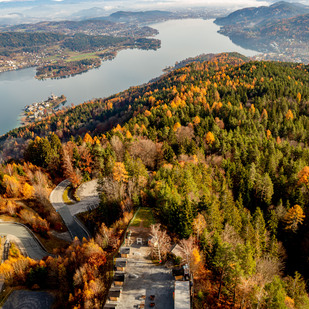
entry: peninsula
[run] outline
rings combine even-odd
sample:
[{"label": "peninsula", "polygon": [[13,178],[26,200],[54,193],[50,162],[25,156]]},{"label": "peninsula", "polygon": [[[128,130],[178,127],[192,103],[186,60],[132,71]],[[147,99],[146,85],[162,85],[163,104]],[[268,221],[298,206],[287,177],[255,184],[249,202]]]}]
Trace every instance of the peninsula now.
[{"label": "peninsula", "polygon": [[60,105],[65,103],[66,102],[66,98],[63,94],[59,97],[53,94],[51,94],[51,96],[46,100],[39,103],[36,102],[30,105],[25,106],[21,116],[21,125],[27,125],[43,118],[53,113]]}]

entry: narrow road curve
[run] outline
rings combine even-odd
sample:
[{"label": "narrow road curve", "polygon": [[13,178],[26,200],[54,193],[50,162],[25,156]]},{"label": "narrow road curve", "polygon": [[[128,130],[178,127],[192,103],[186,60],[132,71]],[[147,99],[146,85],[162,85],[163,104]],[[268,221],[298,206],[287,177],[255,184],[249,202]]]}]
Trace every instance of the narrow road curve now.
[{"label": "narrow road curve", "polygon": [[63,199],[63,195],[66,188],[70,185],[70,181],[67,179],[58,184],[56,188],[52,192],[50,196],[50,201],[55,209],[61,216],[65,223],[71,235],[72,239],[76,237],[81,240],[84,238],[89,238],[89,233],[87,230],[75,216],[76,214],[92,209],[98,205],[99,201],[98,196],[96,192],[96,180],[95,180],[82,184],[82,188],[80,192],[85,193],[80,195],[81,201],[72,205],[68,205],[64,203]]},{"label": "narrow road curve", "polygon": [[46,256],[51,255],[44,248],[40,242],[35,236],[28,228],[23,225],[18,223],[0,222],[0,235],[5,235],[9,239],[16,241],[22,252],[31,258],[37,260],[41,260]]}]

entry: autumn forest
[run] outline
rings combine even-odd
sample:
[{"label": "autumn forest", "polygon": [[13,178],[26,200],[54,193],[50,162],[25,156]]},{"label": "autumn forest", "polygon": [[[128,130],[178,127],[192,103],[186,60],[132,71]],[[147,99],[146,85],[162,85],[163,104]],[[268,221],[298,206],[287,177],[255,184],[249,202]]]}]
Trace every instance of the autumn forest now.
[{"label": "autumn forest", "polygon": [[[155,81],[139,87],[133,87],[106,99],[97,99],[57,112],[38,122],[15,129],[0,138],[1,159],[0,174],[0,215],[3,220],[23,223],[30,228],[52,254],[39,262],[24,256],[16,246],[12,246],[7,260],[0,265],[0,273],[4,274],[7,286],[50,290],[57,295],[55,308],[101,308],[105,301],[111,283],[110,276],[112,256],[117,252],[127,226],[137,208],[141,206],[151,208],[154,216],[174,244],[189,239],[195,246],[191,267],[194,281],[194,308],[309,308],[306,282],[309,277],[308,257],[309,251],[309,87],[309,67],[303,64],[253,61],[235,53],[222,53],[205,62],[200,59],[164,75]],[[98,179],[100,207],[79,216],[92,235],[91,239],[69,243],[56,237],[67,228],[49,202],[49,193],[63,179],[70,179],[73,194],[82,183],[92,179]],[[176,259],[168,252],[164,256],[164,262]]]}]

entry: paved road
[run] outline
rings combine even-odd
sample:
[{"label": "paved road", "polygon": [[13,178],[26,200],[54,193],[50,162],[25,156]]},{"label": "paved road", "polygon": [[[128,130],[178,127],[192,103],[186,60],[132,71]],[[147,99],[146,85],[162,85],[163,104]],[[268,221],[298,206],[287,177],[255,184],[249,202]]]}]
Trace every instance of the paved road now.
[{"label": "paved road", "polygon": [[76,214],[82,212],[89,211],[94,209],[98,206],[100,201],[97,190],[98,182],[97,180],[92,180],[82,184],[78,189],[77,192],[77,196],[79,197],[81,201],[75,204],[71,207],[68,208],[70,208],[70,212],[75,215]]},{"label": "paved road", "polygon": [[11,241],[16,241],[20,248],[22,252],[27,254],[31,258],[36,260],[40,260],[46,256],[50,254],[44,250],[43,247],[31,232],[25,227],[21,225],[17,224],[4,222],[0,222],[0,235],[6,235],[8,239],[13,240]]},{"label": "paved road", "polygon": [[52,304],[54,300],[54,297],[50,294],[46,292],[40,292],[20,290],[16,290],[12,292],[3,306],[2,309],[47,309],[52,308]]},{"label": "paved road", "polygon": [[97,195],[94,191],[94,182],[88,182],[83,185],[82,193],[85,190],[85,194],[81,196],[81,202],[76,203],[72,205],[68,205],[63,202],[63,195],[64,191],[69,184],[70,186],[70,180],[64,180],[53,190],[50,196],[50,200],[53,206],[63,219],[70,233],[72,238],[77,237],[81,240],[84,238],[88,238],[89,234],[85,227],[82,226],[74,216],[78,213],[83,212],[93,208],[93,202],[95,193]]}]

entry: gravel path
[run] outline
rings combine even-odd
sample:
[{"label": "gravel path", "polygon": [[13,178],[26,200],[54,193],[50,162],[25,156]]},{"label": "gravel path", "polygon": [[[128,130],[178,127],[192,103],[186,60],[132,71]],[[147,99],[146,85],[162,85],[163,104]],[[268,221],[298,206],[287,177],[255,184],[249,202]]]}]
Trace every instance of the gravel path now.
[{"label": "gravel path", "polygon": [[39,241],[27,228],[22,225],[13,223],[0,222],[0,235],[6,235],[8,239],[13,241],[17,243],[23,253],[27,255],[31,258],[36,260],[40,260],[46,256],[50,254],[44,250],[43,246]]}]

